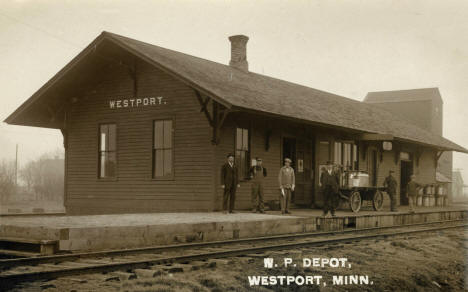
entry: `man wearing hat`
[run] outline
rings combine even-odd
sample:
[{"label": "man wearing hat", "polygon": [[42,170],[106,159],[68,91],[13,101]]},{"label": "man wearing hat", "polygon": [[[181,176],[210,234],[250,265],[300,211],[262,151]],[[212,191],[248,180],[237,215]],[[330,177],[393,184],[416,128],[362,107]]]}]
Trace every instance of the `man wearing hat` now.
[{"label": "man wearing hat", "polygon": [[333,217],[335,216],[335,211],[339,202],[339,193],[338,195],[339,187],[339,180],[338,173],[333,170],[333,163],[330,161],[328,161],[325,171],[322,172],[320,179],[320,183],[322,187],[324,197],[323,216],[327,216],[330,210]]},{"label": "man wearing hat", "polygon": [[291,214],[289,208],[291,197],[291,191],[294,191],[295,185],[295,178],[294,169],[290,165],[292,161],[288,158],[284,158],[284,166],[280,169],[278,179],[279,179],[280,193],[280,199],[282,214]]},{"label": "man wearing hat", "polygon": [[224,189],[223,200],[223,212],[234,213],[234,208],[236,191],[237,187],[240,187],[239,183],[238,174],[238,169],[234,162],[234,154],[227,154],[227,162],[222,166],[221,171],[221,182],[222,186],[220,186]]},{"label": "man wearing hat", "polygon": [[406,187],[406,196],[408,199],[409,207],[409,211],[410,213],[414,213],[414,205],[417,205],[417,197],[419,190],[425,186],[416,182],[416,175],[412,174],[410,177],[410,181],[408,183]]},{"label": "man wearing hat", "polygon": [[397,185],[398,185],[396,180],[393,176],[394,171],[390,169],[389,174],[385,179],[384,182],[384,187],[386,187],[386,191],[388,194],[390,198],[391,204],[391,209],[392,213],[397,211],[396,206],[396,195]]},{"label": "man wearing hat", "polygon": [[263,182],[265,177],[267,176],[267,170],[262,165],[262,159],[257,157],[256,160],[256,165],[250,168],[250,177],[252,181],[251,190],[252,208],[252,212],[257,213],[255,212],[265,213],[264,210]]}]

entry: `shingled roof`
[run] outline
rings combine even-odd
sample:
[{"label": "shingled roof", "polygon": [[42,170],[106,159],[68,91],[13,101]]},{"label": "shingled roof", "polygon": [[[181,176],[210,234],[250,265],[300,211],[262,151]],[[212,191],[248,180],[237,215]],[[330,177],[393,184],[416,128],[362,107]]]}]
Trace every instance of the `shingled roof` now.
[{"label": "shingled roof", "polygon": [[[103,32],[88,48],[105,39],[110,41],[159,68],[177,77],[191,86],[201,90],[208,95],[229,107],[267,113],[322,125],[326,125],[368,133],[389,134],[400,140],[414,142],[438,148],[444,150],[452,150],[468,153],[468,150],[444,138],[398,118],[374,105],[357,101],[330,93],[251,72],[240,70],[233,67],[160,47],[108,32]],[[14,112],[6,121],[14,124]],[[28,106],[26,101],[22,106]]]}]

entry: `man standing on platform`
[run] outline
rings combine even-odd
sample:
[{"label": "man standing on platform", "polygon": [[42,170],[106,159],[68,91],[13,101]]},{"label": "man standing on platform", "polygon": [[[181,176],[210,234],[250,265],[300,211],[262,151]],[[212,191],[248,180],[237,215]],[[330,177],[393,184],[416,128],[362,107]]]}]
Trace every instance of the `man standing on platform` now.
[{"label": "man standing on platform", "polygon": [[222,186],[220,186],[224,189],[223,200],[223,213],[234,213],[234,208],[236,191],[237,187],[240,187],[239,183],[237,166],[234,163],[234,154],[227,154],[227,162],[222,166],[221,173],[221,182]]},{"label": "man standing on platform", "polygon": [[328,160],[326,170],[321,174],[320,181],[322,187],[324,198],[323,216],[326,217],[331,210],[331,214],[334,218],[335,214],[335,211],[339,202],[339,193],[338,195],[339,187],[339,180],[338,173],[333,170],[333,163]]},{"label": "man standing on platform", "polygon": [[252,180],[251,192],[252,208],[252,212],[255,213],[257,212],[264,213],[264,202],[263,183],[264,179],[267,175],[267,170],[262,165],[262,159],[257,157],[256,160],[256,165],[251,167],[250,172],[250,177]]},{"label": "man standing on platform", "polygon": [[396,212],[397,211],[396,206],[396,195],[397,185],[398,185],[396,180],[393,176],[394,171],[390,169],[389,174],[385,179],[384,183],[384,187],[386,187],[386,191],[388,194],[390,198],[391,204],[391,210],[392,212]]},{"label": "man standing on platform", "polygon": [[406,188],[406,197],[408,198],[409,208],[410,213],[414,213],[414,205],[416,205],[418,192],[420,188],[425,187],[415,181],[416,177],[414,174],[410,176],[410,180],[407,185]]},{"label": "man standing on platform", "polygon": [[294,169],[290,165],[292,161],[288,158],[284,158],[284,166],[280,170],[278,180],[279,178],[280,194],[280,202],[281,206],[282,214],[291,214],[289,208],[291,197],[291,192],[294,191],[295,185],[295,178]]}]

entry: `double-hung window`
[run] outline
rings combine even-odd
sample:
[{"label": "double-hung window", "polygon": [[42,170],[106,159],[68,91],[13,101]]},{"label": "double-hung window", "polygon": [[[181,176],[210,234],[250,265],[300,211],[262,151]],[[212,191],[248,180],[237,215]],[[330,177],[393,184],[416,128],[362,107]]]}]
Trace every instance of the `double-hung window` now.
[{"label": "double-hung window", "polygon": [[358,148],[355,144],[347,142],[334,142],[334,163],[342,166],[346,170],[358,170]]},{"label": "double-hung window", "polygon": [[99,146],[98,175],[99,178],[115,178],[116,176],[117,163],[116,158],[116,124],[101,124],[99,127]]},{"label": "double-hung window", "polygon": [[236,142],[235,153],[235,160],[238,167],[239,175],[240,178],[249,178],[250,160],[250,151],[249,134],[249,130],[245,128],[236,128],[236,139],[235,144]]},{"label": "double-hung window", "polygon": [[166,119],[164,120],[158,120],[154,121],[153,128],[153,178],[158,179],[168,179],[173,178],[174,173],[173,168],[173,119]]}]

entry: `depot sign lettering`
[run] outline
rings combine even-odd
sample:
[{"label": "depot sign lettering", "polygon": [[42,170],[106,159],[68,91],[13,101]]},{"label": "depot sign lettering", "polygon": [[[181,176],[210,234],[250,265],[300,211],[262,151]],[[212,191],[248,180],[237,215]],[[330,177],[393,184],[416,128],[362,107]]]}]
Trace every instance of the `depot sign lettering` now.
[{"label": "depot sign lettering", "polygon": [[151,106],[164,105],[168,103],[165,100],[162,96],[158,96],[160,97],[145,97],[139,98],[133,97],[135,98],[115,99],[109,100],[109,108],[111,109],[128,108],[140,107]]}]

